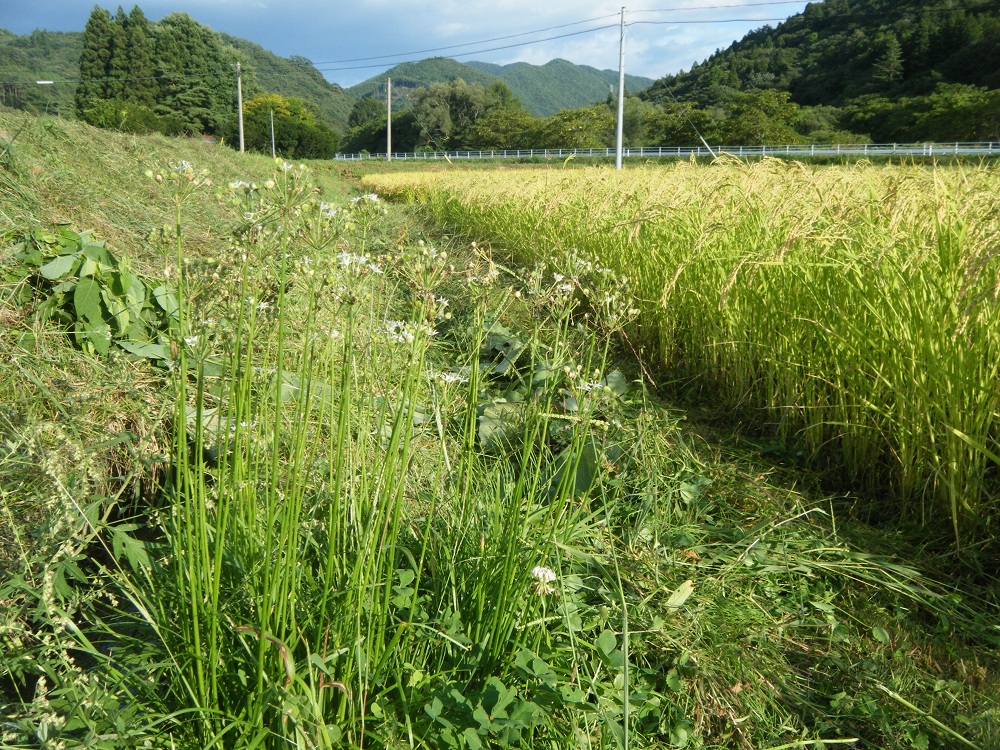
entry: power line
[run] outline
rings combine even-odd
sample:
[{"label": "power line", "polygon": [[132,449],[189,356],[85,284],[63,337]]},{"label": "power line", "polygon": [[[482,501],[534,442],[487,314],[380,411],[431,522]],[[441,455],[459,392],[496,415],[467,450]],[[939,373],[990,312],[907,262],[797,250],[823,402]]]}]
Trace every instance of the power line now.
[{"label": "power line", "polygon": [[412,55],[443,51],[499,41],[566,28],[572,26],[604,20],[615,17],[615,13],[604,16],[525,32],[454,45],[378,56],[347,59],[331,61],[312,62],[313,68],[322,65],[337,65],[354,62],[361,62],[396,57],[403,57]]},{"label": "power line", "polygon": [[763,2],[719,5],[703,6],[689,6],[669,8],[653,9],[630,10],[628,14],[641,13],[665,13],[689,11],[725,9],[755,7],[773,6],[778,5],[799,5],[804,3],[808,4],[808,0],[774,0],[771,2]]},{"label": "power line", "polygon": [[726,23],[757,23],[782,22],[787,20],[787,18],[731,18],[729,19],[676,20],[654,21],[635,21],[628,24],[629,26],[650,25],[700,25]]},{"label": "power line", "polygon": [[[465,57],[495,51],[527,46],[538,43],[587,34],[617,27],[616,23],[590,29],[574,32],[513,44],[481,49],[453,55],[450,57]],[[328,72],[347,70],[355,70],[384,67],[385,63],[379,64],[327,68],[327,67],[315,69]],[[401,60],[394,64],[398,65],[410,62],[415,62],[419,60]]]}]

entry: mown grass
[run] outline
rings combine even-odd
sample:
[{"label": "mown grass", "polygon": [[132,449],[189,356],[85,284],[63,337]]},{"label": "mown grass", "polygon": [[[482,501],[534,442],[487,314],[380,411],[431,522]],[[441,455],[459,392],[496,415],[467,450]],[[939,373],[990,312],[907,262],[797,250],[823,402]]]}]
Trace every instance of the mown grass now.
[{"label": "mown grass", "polygon": [[[66,165],[64,192],[103,158],[117,164],[94,191],[95,207],[128,192],[156,205],[123,207],[101,232],[116,233],[116,249],[173,286],[181,301],[171,357],[161,365],[124,356],[86,357],[63,331],[36,322],[30,308],[2,309],[15,322],[2,331],[4,406],[0,471],[6,551],[0,588],[0,747],[817,747],[996,747],[996,626],[978,593],[940,584],[911,562],[866,551],[831,515],[828,501],[769,480],[768,466],[722,454],[650,395],[619,336],[636,314],[619,276],[579,253],[555,254],[538,266],[507,270],[481,248],[443,237],[403,211],[366,197],[351,203],[331,199],[345,188],[318,162],[310,170],[217,151],[208,177],[187,142],[137,140],[149,160],[108,149],[94,130],[59,122],[72,138],[43,157]],[[20,197],[2,203],[12,231],[63,216],[55,189],[28,205],[44,186],[25,179]],[[29,171],[44,122],[10,117],[24,138],[20,165]]]},{"label": "mown grass", "polygon": [[853,166],[841,168],[815,168],[772,160],[752,165],[731,161],[709,168],[687,165],[614,174],[606,170],[506,171],[502,173],[371,176],[366,182],[397,196],[424,200],[438,219],[525,259],[569,246],[589,252],[629,278],[643,313],[629,334],[651,367],[670,377],[698,383],[713,399],[771,424],[782,439],[801,441],[809,452],[834,464],[846,484],[893,492],[896,517],[938,528],[947,517],[957,543],[991,538],[996,530],[998,489],[994,480],[997,449],[997,286],[995,170],[987,165],[946,168]]}]

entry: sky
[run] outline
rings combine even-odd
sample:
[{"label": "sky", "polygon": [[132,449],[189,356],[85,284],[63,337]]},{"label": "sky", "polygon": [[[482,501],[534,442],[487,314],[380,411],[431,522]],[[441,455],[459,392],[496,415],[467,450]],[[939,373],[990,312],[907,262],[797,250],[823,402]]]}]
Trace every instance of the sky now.
[{"label": "sky", "polygon": [[[213,29],[249,40],[282,57],[297,55],[310,59],[329,81],[347,87],[373,76],[398,63],[433,56],[506,64],[519,61],[540,65],[556,57],[602,69],[619,69],[620,5],[595,0],[353,0],[143,0],[138,4],[152,22],[171,12],[183,12]],[[685,70],[764,24],[774,25],[805,8],[807,0],[644,0],[644,4],[626,8],[625,68],[628,74],[657,78]],[[95,4],[116,11],[118,3],[90,0],[0,0],[0,27],[20,35],[39,29],[54,31],[82,31]],[[127,11],[135,4],[131,0],[121,3]]]}]

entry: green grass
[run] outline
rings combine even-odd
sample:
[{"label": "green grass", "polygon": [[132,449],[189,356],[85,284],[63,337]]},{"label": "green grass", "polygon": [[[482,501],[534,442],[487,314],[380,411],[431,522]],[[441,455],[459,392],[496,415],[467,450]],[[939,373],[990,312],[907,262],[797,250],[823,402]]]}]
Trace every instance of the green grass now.
[{"label": "green grass", "polygon": [[77,180],[96,174],[94,206],[121,204],[101,225],[117,252],[172,286],[180,301],[169,360],[85,356],[55,324],[37,322],[30,307],[5,303],[0,384],[8,400],[1,415],[0,747],[754,747],[953,747],[958,735],[979,748],[997,747],[996,630],[988,591],[941,580],[864,539],[864,528],[846,524],[813,485],[796,492],[797,473],[783,473],[686,425],[682,414],[653,399],[619,334],[636,316],[623,280],[578,253],[557,253],[543,264],[507,270],[483,249],[445,236],[404,209],[364,197],[350,204],[330,165],[291,166],[211,150],[208,185],[192,142],[135,139],[144,159],[103,145],[93,130],[59,122],[75,145],[46,149],[43,122],[4,116],[1,127],[21,131],[20,175],[42,162],[64,164],[65,183],[24,177],[2,207],[12,231],[57,219]]}]

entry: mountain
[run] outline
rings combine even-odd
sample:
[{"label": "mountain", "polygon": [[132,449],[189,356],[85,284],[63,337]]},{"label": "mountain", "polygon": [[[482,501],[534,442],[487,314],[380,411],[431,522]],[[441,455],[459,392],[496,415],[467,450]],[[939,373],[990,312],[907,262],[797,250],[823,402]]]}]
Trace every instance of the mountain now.
[{"label": "mountain", "polygon": [[329,83],[307,58],[296,56],[282,58],[249,41],[223,33],[218,33],[223,43],[234,47],[250,64],[258,86],[263,92],[279,94],[286,97],[297,97],[315,104],[330,125],[340,132],[347,130],[347,123],[354,101],[339,85]]},{"label": "mountain", "polygon": [[[504,81],[518,97],[529,112],[536,116],[549,116],[562,110],[580,108],[608,98],[609,87],[617,89],[618,73],[610,70],[602,70],[557,59],[540,66],[521,62],[503,65],[480,62],[461,63],[447,58],[431,58],[419,62],[402,64],[347,89],[347,93],[357,99],[383,95],[386,77],[392,78],[394,88],[415,88],[437,82],[447,82],[460,77],[468,83],[477,83],[486,87],[498,79]],[[646,88],[652,83],[652,79],[626,75],[626,89],[634,94]]]},{"label": "mountain", "polygon": [[[575,109],[606,99],[610,91],[617,91],[619,75],[617,71],[596,69],[590,66],[574,64],[563,59],[555,59],[541,66],[518,62],[503,66],[471,61],[468,66],[490,73],[505,82],[517,95],[528,110],[537,116],[548,116],[564,109]],[[626,91],[635,94],[647,88],[653,83],[652,79],[626,74]]]},{"label": "mountain", "polygon": [[346,89],[347,94],[356,100],[373,96],[385,98],[386,78],[391,78],[394,91],[400,92],[404,89],[413,89],[426,86],[438,82],[447,82],[460,78],[471,84],[479,84],[486,87],[496,80],[495,76],[449,58],[435,57],[416,62],[402,63]]},{"label": "mountain", "polygon": [[[674,98],[705,109],[722,106],[740,93],[768,91],[786,94],[792,105],[833,108],[827,115],[838,117],[842,128],[868,133],[877,139],[965,138],[991,138],[1000,126],[1000,7],[996,0],[827,0],[811,4],[776,27],[764,26],[687,71],[658,80],[641,96],[656,103],[670,104]],[[936,109],[942,113],[932,128],[928,113]]]},{"label": "mountain", "polygon": [[[83,34],[76,32],[53,32],[36,30],[31,35],[18,36],[0,28],[0,105],[36,112],[47,112],[70,117],[74,116],[73,98],[79,73],[79,61],[83,46]],[[233,48],[246,69],[244,79],[247,98],[255,93],[271,93],[301,98],[314,104],[330,126],[341,133],[347,129],[347,120],[354,102],[338,85],[328,83],[306,58],[282,58],[247,40],[216,32],[221,46]],[[37,85],[39,79],[56,81],[51,85]]]}]

